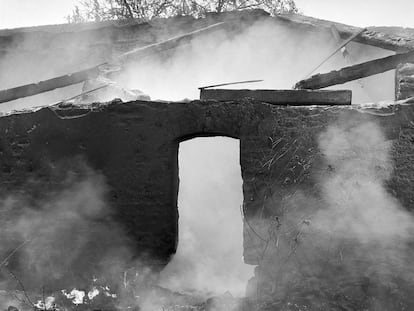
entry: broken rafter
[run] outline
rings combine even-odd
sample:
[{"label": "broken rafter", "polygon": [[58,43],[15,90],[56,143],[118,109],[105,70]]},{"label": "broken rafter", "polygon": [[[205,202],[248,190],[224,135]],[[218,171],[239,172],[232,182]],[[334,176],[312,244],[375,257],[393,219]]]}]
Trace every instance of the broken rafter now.
[{"label": "broken rafter", "polygon": [[344,83],[395,69],[400,64],[414,62],[414,51],[411,52],[389,56],[384,58],[377,59],[363,63],[343,68],[342,69],[323,74],[318,74],[304,80],[299,81],[295,86],[296,89],[319,89],[335,85]]},{"label": "broken rafter", "polygon": [[75,84],[80,83],[86,80],[97,76],[99,72],[99,65],[91,68],[73,73],[42,81],[13,88],[0,91],[0,103],[2,103],[14,100],[25,97],[36,95],[45,92]]},{"label": "broken rafter", "polygon": [[318,69],[327,61],[334,55],[343,48],[349,43],[356,38],[365,31],[366,31],[366,28],[362,29],[348,38],[348,39],[343,42],[333,51],[318,64],[309,74],[304,77],[307,78]]},{"label": "broken rafter", "polygon": [[248,98],[276,105],[305,106],[314,105],[351,105],[352,93],[350,90],[336,90],[332,91],[322,90],[315,91],[307,90],[252,90],[244,89],[240,90],[232,89],[201,89],[200,96],[200,100],[232,101]]},{"label": "broken rafter", "polygon": [[[0,90],[0,103],[3,103],[25,97],[36,95],[45,92],[83,82],[84,81],[96,77],[99,73],[99,68],[108,63],[103,63],[96,66],[80,71],[35,83],[24,85],[4,90]],[[199,35],[211,32],[222,28],[226,23],[221,22],[183,35],[177,36],[167,40],[132,50],[117,57],[116,60],[123,62],[130,60],[132,58],[140,58],[152,55],[167,50],[175,48],[185,43],[187,43]]]}]

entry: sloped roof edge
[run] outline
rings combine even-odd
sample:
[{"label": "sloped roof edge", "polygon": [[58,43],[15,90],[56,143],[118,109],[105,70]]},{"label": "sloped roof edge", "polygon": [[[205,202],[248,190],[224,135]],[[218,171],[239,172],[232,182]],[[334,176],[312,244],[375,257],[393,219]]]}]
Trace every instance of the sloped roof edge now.
[{"label": "sloped roof edge", "polygon": [[[410,50],[414,50],[414,28],[392,27],[387,27],[370,27],[354,40],[355,41],[364,44],[370,45],[397,52],[405,52]],[[357,27],[335,22],[320,19],[298,14],[281,14],[276,17],[280,22],[303,28],[325,29],[329,29],[333,26],[337,29],[341,37],[345,39],[362,30],[362,28]]]},{"label": "sloped roof edge", "polygon": [[[414,28],[390,27],[369,27],[360,35],[354,41],[364,44],[370,45],[397,52],[405,52],[414,49]],[[96,22],[91,22],[79,24],[68,24],[52,25],[7,29],[0,30],[0,37],[6,37],[31,33],[47,33],[51,34],[70,33],[75,33],[100,29],[110,27],[119,28],[145,24],[149,22],[137,19],[132,19],[128,20],[120,20]],[[273,19],[278,23],[309,30],[318,31],[322,29],[328,30],[334,25],[343,39],[347,38],[361,30],[361,28],[349,25],[298,14],[289,13],[277,15]],[[212,18],[216,21],[224,20],[230,18],[248,17],[252,19],[269,18],[269,14],[262,10],[246,10],[244,11],[229,12],[219,13],[210,13],[206,19]],[[179,16],[163,19],[156,19],[150,22],[157,24],[157,23],[181,21],[194,19],[193,17],[185,16]]]}]

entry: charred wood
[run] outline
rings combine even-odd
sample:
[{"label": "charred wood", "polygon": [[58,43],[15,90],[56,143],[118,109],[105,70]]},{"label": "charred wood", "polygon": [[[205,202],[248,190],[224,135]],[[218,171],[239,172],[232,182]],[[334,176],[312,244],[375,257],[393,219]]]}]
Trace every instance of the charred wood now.
[{"label": "charred wood", "polygon": [[350,90],[338,90],[330,91],[324,90],[320,91],[300,90],[268,90],[228,89],[202,89],[200,93],[200,99],[203,100],[229,101],[240,100],[245,98],[249,98],[264,102],[270,103],[276,105],[304,106],[313,105],[351,105],[352,93]]},{"label": "charred wood", "polygon": [[414,51],[411,52],[389,56],[384,58],[378,59],[355,65],[343,68],[339,70],[323,74],[318,74],[304,80],[299,81],[295,86],[296,89],[319,89],[335,85],[340,84],[370,76],[388,71],[396,68],[400,63],[414,62]]},{"label": "charred wood", "polygon": [[[99,67],[108,63],[103,63],[96,66],[80,71],[46,80],[37,83],[33,83],[4,90],[0,90],[0,103],[3,103],[25,97],[36,95],[45,92],[83,82],[83,81],[94,78],[99,75]],[[135,49],[120,55],[116,60],[120,62],[125,62],[130,60],[144,57],[172,49],[189,42],[199,35],[222,29],[226,24],[221,22],[198,30],[163,41]]]},{"label": "charred wood", "polygon": [[79,83],[80,83],[86,80],[97,76],[99,72],[98,66],[91,68],[73,73],[42,81],[17,87],[4,90],[0,90],[0,103],[2,103],[14,100],[25,97],[36,95],[45,92]]}]

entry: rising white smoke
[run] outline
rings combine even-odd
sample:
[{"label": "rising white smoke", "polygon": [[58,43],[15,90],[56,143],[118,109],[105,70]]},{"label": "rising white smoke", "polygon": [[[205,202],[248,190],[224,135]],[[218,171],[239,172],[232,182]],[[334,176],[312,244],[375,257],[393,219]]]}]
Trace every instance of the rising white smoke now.
[{"label": "rising white smoke", "polygon": [[393,174],[394,163],[391,157],[392,141],[386,139],[379,125],[371,121],[367,121],[356,124],[350,121],[331,126],[320,137],[319,144],[328,164],[333,170],[330,175],[322,182],[322,189],[327,208],[320,211],[315,215],[314,226],[334,239],[343,240],[347,243],[359,245],[359,250],[351,255],[367,261],[372,269],[384,272],[402,272],[413,273],[413,269],[407,265],[406,260],[410,254],[408,246],[412,239],[414,232],[414,218],[386,188],[386,184]]},{"label": "rising white smoke", "polygon": [[[264,83],[245,86],[251,88],[290,88],[317,64],[337,45],[329,34],[319,35],[289,32],[270,23],[259,22],[241,34],[231,38],[223,32],[195,40],[191,45],[180,48],[168,59],[152,58],[127,65],[124,72],[116,81],[127,88],[142,90],[154,99],[179,100],[186,98],[199,98],[197,87],[222,82],[256,79],[265,79]],[[344,124],[331,126],[320,138],[320,148],[335,171],[321,181],[321,185],[325,208],[313,215],[310,228],[320,233],[317,237],[334,236],[334,248],[344,239],[368,246],[358,255],[367,260],[368,249],[388,262],[400,257],[399,264],[405,264],[403,251],[413,226],[411,218],[385,189],[384,185],[392,172],[392,162],[389,155],[391,144],[386,141],[379,127],[374,122],[354,127]],[[101,255],[105,258],[98,263],[99,271],[114,270],[112,274],[119,274],[123,268],[123,255],[128,253],[122,232],[116,226],[109,231],[95,223],[103,216],[111,213],[104,201],[105,185],[101,178],[96,176],[73,184],[65,190],[34,206],[22,198],[10,197],[3,201],[4,210],[12,211],[16,206],[23,206],[23,213],[16,215],[1,233],[9,237],[18,237],[18,242],[31,241],[22,248],[21,257],[37,281],[60,278],[81,266],[87,249],[100,250],[100,241],[110,241],[109,250]],[[240,176],[223,179],[222,171],[239,160],[232,158],[216,172],[204,163],[205,182],[216,188],[213,194],[202,193],[203,185],[195,186],[200,177],[192,176],[191,189],[181,184],[180,196],[196,194],[186,206],[180,197],[180,242],[177,255],[162,276],[162,284],[174,290],[219,294],[229,289],[236,296],[244,292],[244,283],[250,272],[241,262],[240,246],[228,241],[242,242],[240,230],[242,223],[239,209],[240,201]],[[13,86],[81,69],[59,62],[52,64],[45,60],[44,71],[29,70],[30,76],[20,69],[11,77],[2,76],[2,81],[13,81]],[[70,92],[25,99],[20,103],[10,103],[7,109],[45,105],[80,92],[78,84]],[[338,54],[322,70],[337,69],[347,64]],[[11,55],[10,61],[3,59],[3,66],[9,72],[20,61],[16,55]],[[377,82],[381,80],[374,80],[378,89],[391,98],[392,82],[387,81],[388,88]],[[201,215],[193,206],[201,206],[213,214]],[[296,203],[303,201],[312,202],[318,199],[305,197],[296,199]],[[210,151],[195,145],[191,148],[205,154]],[[181,166],[180,169],[190,175],[194,169]],[[220,150],[225,154],[231,150],[224,145]],[[12,245],[2,244],[3,251],[8,251]],[[231,213],[226,210],[221,206],[232,206]],[[239,259],[240,266],[234,264],[235,257]],[[216,238],[211,237],[212,231],[218,234]],[[122,245],[113,250],[110,245]],[[376,51],[368,56],[384,53]],[[121,240],[112,240],[116,236]],[[216,223],[221,216],[221,223]]]},{"label": "rising white smoke", "polygon": [[393,163],[391,157],[392,142],[385,138],[379,126],[372,122],[367,122],[353,126],[348,125],[332,126],[320,136],[320,148],[326,158],[327,163],[335,170],[323,183],[323,191],[325,199],[329,205],[329,210],[318,213],[317,218],[331,217],[329,223],[333,234],[355,238],[364,243],[376,240],[387,242],[391,239],[408,237],[413,229],[413,219],[400,205],[396,198],[386,191],[385,184],[393,172]]},{"label": "rising white smoke", "polygon": [[[288,28],[269,20],[257,22],[237,35],[231,35],[223,30],[194,39],[190,44],[184,45],[174,50],[124,64],[122,73],[118,76],[112,77],[118,87],[128,90],[139,90],[149,95],[152,99],[170,100],[199,99],[198,87],[208,85],[242,80],[263,79],[262,83],[231,86],[234,88],[254,88],[289,89],[325,59],[339,44],[329,32],[312,33]],[[104,58],[104,53],[89,53],[86,58],[82,45],[92,34],[85,35],[81,39],[65,42],[65,50],[68,54],[45,57],[38,55],[27,56],[24,52],[33,48],[40,49],[38,42],[29,36],[20,42],[17,51],[12,50],[0,59],[1,72],[0,77],[0,89],[31,83],[80,70],[110,60]],[[355,82],[347,83],[339,88],[353,89],[353,102],[358,103],[375,101],[394,98],[394,76],[391,72],[364,79],[363,83]],[[82,92],[82,84],[72,86],[3,104],[0,109],[1,112],[38,106],[47,106],[78,94]],[[325,72],[363,61],[390,55],[387,51],[350,42],[347,49],[351,57],[345,59],[339,52],[321,67],[317,72]],[[102,90],[96,93],[95,101],[106,101],[113,96],[120,97],[124,100],[130,100],[130,96],[124,96],[119,92],[108,92]],[[154,41],[162,41],[177,34],[164,35],[170,30],[163,29]],[[181,29],[180,33],[186,33],[189,29]]]},{"label": "rising white smoke", "polygon": [[236,296],[244,296],[247,281],[253,274],[253,267],[245,264],[242,257],[243,251],[243,222],[240,207],[243,201],[242,185],[239,156],[239,141],[234,139],[221,137],[199,138],[181,143],[179,153],[180,188],[178,204],[179,212],[179,242],[177,252],[173,259],[161,274],[161,284],[175,291],[182,291],[191,292],[208,297],[212,295],[221,295],[228,291]]},{"label": "rising white smoke", "polygon": [[[368,306],[376,301],[391,303],[382,310],[393,308],[393,303],[406,304],[409,299],[406,294],[412,283],[414,271],[410,262],[413,256],[412,247],[414,232],[414,218],[387,189],[387,183],[392,176],[394,165],[391,154],[394,143],[387,139],[378,123],[366,118],[357,120],[341,120],[331,125],[320,134],[318,142],[325,170],[321,172],[315,171],[318,191],[298,188],[292,196],[284,198],[285,210],[276,223],[270,225],[272,234],[266,255],[256,275],[256,283],[251,283],[251,293],[261,292],[262,298],[267,295],[275,299],[303,299],[308,307],[333,301],[341,295],[348,295],[349,301],[363,303]],[[303,296],[313,297],[306,301]],[[390,298],[398,293],[402,296]]]},{"label": "rising white smoke", "polygon": [[[291,89],[295,83],[302,79],[328,56],[339,44],[329,32],[312,33],[287,28],[268,20],[257,22],[238,34],[232,35],[224,31],[218,31],[208,35],[203,35],[193,40],[191,44],[180,47],[166,57],[156,57],[126,64],[124,73],[118,78],[120,84],[132,89],[139,89],[150,95],[152,99],[172,100],[193,99],[199,99],[198,87],[226,82],[257,79],[263,79],[263,82],[251,84],[227,86],[225,88],[280,89]],[[394,99],[394,76],[392,72],[363,79],[363,83],[353,82],[335,87],[335,89],[353,89],[353,103],[371,102],[383,99]],[[348,65],[390,55],[389,51],[350,43],[347,50],[351,56],[345,59],[340,52],[335,55],[314,73],[325,72],[339,69]]]},{"label": "rising white smoke", "polygon": [[[99,279],[100,284],[116,284],[113,271],[118,267],[125,268],[130,256],[128,239],[121,227],[112,220],[113,211],[106,200],[107,185],[103,176],[84,166],[85,176],[77,177],[69,172],[63,177],[61,189],[54,189],[40,197],[31,197],[28,191],[24,196],[14,195],[1,199],[1,209],[4,217],[1,228],[2,243],[0,244],[1,256],[6,259],[0,268],[2,280],[2,288],[10,290],[16,289],[22,292],[26,289],[31,302],[23,294],[21,298],[26,304],[35,303],[41,298],[42,290],[44,295],[53,294],[63,289],[70,291],[75,287],[87,288],[97,282],[92,279]],[[30,183],[26,186],[35,189],[36,185]],[[12,305],[13,299],[8,299],[8,303]],[[119,279],[122,271],[115,271],[119,274]],[[14,299],[14,304],[19,302]]]}]

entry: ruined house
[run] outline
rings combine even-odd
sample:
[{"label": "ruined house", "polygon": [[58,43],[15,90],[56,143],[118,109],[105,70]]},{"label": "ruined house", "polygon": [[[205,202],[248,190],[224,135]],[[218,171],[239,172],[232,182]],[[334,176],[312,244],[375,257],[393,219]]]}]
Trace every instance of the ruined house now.
[{"label": "ruined house", "polygon": [[[414,94],[414,30],[384,27],[363,29],[299,15],[269,16],[260,10],[234,13],[213,14],[205,18],[180,17],[143,22],[135,21],[120,21],[35,27],[0,31],[0,96],[3,100],[4,114],[0,119],[0,149],[1,197],[24,195],[35,201],[63,187],[69,174],[78,180],[94,171],[103,175],[108,186],[106,197],[115,212],[98,220],[110,227],[113,222],[121,224],[134,248],[136,257],[163,265],[172,257],[179,242],[177,234],[178,215],[177,196],[179,187],[177,158],[179,142],[195,137],[220,135],[239,139],[244,201],[244,259],[247,264],[260,264],[260,255],[266,244],[260,237],[259,227],[282,219],[286,200],[298,191],[318,197],[318,185],[322,177],[339,169],[326,159],[318,144],[319,135],[337,122],[347,131],[371,121],[380,127],[390,147],[390,155],[393,165],[389,178],[384,178],[384,187],[407,210],[414,209],[414,106],[410,103]],[[167,42],[166,50],[149,49],[149,55],[137,53],[138,58],[160,53],[168,58],[175,48],[205,34],[196,32],[187,38],[185,34],[219,23],[230,36],[235,36],[258,21],[264,21],[291,34],[305,34],[319,45],[320,35],[330,40],[329,52],[352,36],[352,41],[336,53],[335,57],[346,58],[347,49],[353,49],[348,68],[334,67],[339,71],[318,75],[318,69],[298,82],[296,90],[277,90],[268,87],[264,90],[215,88],[201,90],[201,100],[182,101],[118,100],[98,103],[61,102],[61,98],[69,98],[81,92],[84,80],[91,78],[84,71],[117,58],[121,54],[159,42]],[[365,100],[351,99],[351,90],[358,93],[367,79],[382,80],[381,87],[371,89],[374,99],[372,105],[364,105]],[[50,88],[47,80],[61,76],[65,90]],[[30,106],[31,99],[40,107],[10,112]],[[389,169],[373,161],[378,171]],[[184,35],[184,40],[171,43],[170,38],[179,38]],[[9,91],[21,85],[27,85],[24,89]],[[388,100],[387,104],[377,105],[380,100]],[[321,53],[321,62],[328,55]],[[50,93],[34,95],[46,90]]]}]

